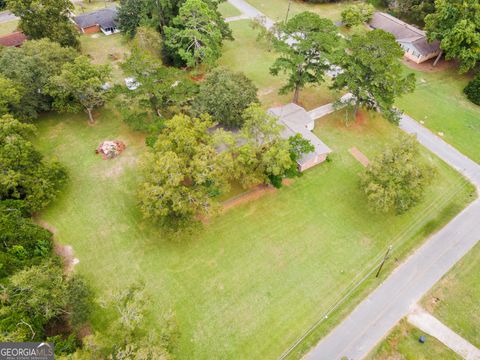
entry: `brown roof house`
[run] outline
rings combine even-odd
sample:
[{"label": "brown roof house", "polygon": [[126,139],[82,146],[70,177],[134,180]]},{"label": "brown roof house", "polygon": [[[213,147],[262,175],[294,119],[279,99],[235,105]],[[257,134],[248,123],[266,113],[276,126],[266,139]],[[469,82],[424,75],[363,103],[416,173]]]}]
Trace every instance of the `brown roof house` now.
[{"label": "brown roof house", "polygon": [[314,147],[314,151],[303,155],[298,161],[298,167],[300,171],[304,171],[326,160],[328,154],[333,151],[315,135],[312,131],[315,125],[315,121],[304,108],[295,104],[291,103],[286,105],[269,109],[268,113],[278,119],[278,123],[283,126],[282,137],[287,139],[292,136],[298,133],[305,139],[310,141]]},{"label": "brown roof house", "polygon": [[88,13],[82,14],[74,17],[73,20],[77,26],[83,33],[88,34],[94,33],[102,31],[106,35],[110,35],[119,32],[119,31],[116,19],[117,17],[117,10],[114,6],[113,8],[109,8],[101,9]]},{"label": "brown roof house", "polygon": [[369,24],[372,29],[380,29],[392,34],[401,47],[405,50],[405,57],[418,64],[438,56],[441,53],[439,41],[429,42],[425,32],[394,17],[388,14],[381,12],[376,12],[373,16]]},{"label": "brown roof house", "polygon": [[26,35],[24,33],[20,32],[16,32],[2,36],[0,36],[0,46],[11,47],[20,47],[27,39]]}]

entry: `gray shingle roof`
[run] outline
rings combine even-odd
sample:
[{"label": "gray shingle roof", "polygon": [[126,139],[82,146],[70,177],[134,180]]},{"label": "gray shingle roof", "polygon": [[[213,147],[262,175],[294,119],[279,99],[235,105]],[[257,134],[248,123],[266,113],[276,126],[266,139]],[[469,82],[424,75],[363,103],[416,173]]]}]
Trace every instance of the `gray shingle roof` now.
[{"label": "gray shingle roof", "polygon": [[428,42],[427,37],[425,32],[390,15],[382,12],[375,12],[370,23],[370,28],[383,30],[392,34],[399,43],[403,43],[412,44],[419,52],[423,56],[439,51],[439,41]]},{"label": "gray shingle roof", "polygon": [[104,29],[112,28],[116,27],[117,8],[108,8],[102,9],[88,13],[82,14],[75,17],[74,18],[75,23],[82,29],[98,25]]},{"label": "gray shingle roof", "polygon": [[316,156],[330,153],[333,151],[313,133],[307,129],[307,125],[314,121],[305,109],[295,104],[291,103],[283,106],[269,109],[268,113],[278,118],[278,122],[285,128],[282,132],[282,137],[286,139],[298,133],[302,135],[303,138],[310,141],[315,148],[314,152],[304,154],[298,162],[301,165],[306,163]]}]

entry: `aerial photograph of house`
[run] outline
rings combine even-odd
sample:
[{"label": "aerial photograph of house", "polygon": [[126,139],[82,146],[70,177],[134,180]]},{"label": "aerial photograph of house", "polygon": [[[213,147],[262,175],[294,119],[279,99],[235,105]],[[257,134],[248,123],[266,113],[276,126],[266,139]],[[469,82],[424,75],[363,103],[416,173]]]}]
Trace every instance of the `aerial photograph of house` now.
[{"label": "aerial photograph of house", "polygon": [[48,359],[105,360],[480,360],[480,0],[0,0],[0,360],[26,360],[8,355],[32,350]]},{"label": "aerial photograph of house", "polygon": [[119,32],[117,20],[116,19],[117,15],[117,11],[116,7],[101,9],[75,16],[73,20],[78,27],[82,32],[86,34],[90,34],[102,31],[106,35],[110,35]]}]

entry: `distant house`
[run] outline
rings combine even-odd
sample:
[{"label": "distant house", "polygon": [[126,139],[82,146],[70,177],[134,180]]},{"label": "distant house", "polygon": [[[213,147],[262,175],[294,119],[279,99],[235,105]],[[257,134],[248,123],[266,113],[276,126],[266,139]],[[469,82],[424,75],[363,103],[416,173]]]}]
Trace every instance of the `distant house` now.
[{"label": "distant house", "polygon": [[385,31],[391,33],[399,44],[404,50],[407,58],[418,64],[438,56],[441,52],[439,41],[429,42],[425,32],[394,17],[388,14],[381,12],[376,12],[373,16],[369,24],[372,29],[380,29]]},{"label": "distant house", "polygon": [[117,8],[106,8],[83,14],[74,17],[73,20],[79,29],[81,31],[86,34],[96,33],[102,31],[106,35],[110,35],[119,32],[118,25],[116,20],[117,16]]},{"label": "distant house", "polygon": [[11,47],[20,47],[27,39],[26,35],[21,32],[16,32],[9,34],[1,36],[0,37],[0,46]]},{"label": "distant house", "polygon": [[303,155],[298,161],[298,167],[300,171],[304,171],[326,160],[328,154],[333,151],[315,135],[312,132],[315,125],[315,121],[304,108],[292,103],[284,106],[272,108],[268,110],[268,113],[278,118],[278,122],[285,128],[282,133],[282,137],[286,139],[297,134],[301,134],[303,138],[310,141],[314,147],[314,151]]}]

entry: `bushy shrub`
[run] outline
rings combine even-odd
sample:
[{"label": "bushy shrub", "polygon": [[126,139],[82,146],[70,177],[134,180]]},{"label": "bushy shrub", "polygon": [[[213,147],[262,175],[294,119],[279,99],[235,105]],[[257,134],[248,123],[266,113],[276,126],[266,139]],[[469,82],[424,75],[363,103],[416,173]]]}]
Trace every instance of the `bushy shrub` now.
[{"label": "bushy shrub", "polygon": [[464,92],[469,100],[475,104],[480,106],[480,75],[477,75],[477,77],[471,81],[470,80],[469,84],[465,87]]}]

